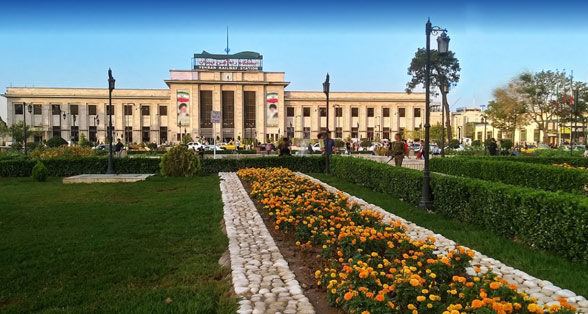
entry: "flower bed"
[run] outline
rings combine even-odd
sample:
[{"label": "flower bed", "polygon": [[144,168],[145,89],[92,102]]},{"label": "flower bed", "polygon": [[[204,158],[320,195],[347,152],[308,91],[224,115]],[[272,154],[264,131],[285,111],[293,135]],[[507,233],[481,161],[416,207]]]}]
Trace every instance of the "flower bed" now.
[{"label": "flower bed", "polygon": [[569,169],[574,169],[587,170],[587,168],[582,166],[573,166],[567,163],[563,163],[559,164],[555,163],[551,166],[561,167]]},{"label": "flower bed", "polygon": [[559,299],[559,304],[542,307],[536,304],[534,299],[517,291],[517,287],[490,272],[482,273],[480,268],[476,276],[468,276],[465,270],[475,252],[460,247],[445,254],[439,254],[435,245],[435,239],[412,240],[401,222],[385,222],[382,215],[374,211],[363,209],[356,203],[350,203],[346,196],[329,192],[322,186],[282,168],[238,170],[240,178],[251,183],[251,195],[274,220],[274,228],[295,237],[301,250],[317,246],[322,248],[321,254],[324,267],[316,271],[317,284],[326,288],[328,302],[351,313],[452,313],[542,313],[546,311],[554,313],[573,313],[574,309],[563,299]]}]

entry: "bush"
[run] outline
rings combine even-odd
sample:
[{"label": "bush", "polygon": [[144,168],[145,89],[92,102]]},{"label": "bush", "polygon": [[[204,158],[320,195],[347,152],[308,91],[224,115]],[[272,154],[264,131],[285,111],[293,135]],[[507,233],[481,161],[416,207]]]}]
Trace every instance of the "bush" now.
[{"label": "bush", "polygon": [[60,146],[58,147],[50,147],[42,149],[38,149],[31,152],[30,156],[33,158],[39,158],[43,159],[58,158],[84,157],[90,157],[96,155],[93,149],[89,147],[73,146]]},{"label": "bush", "polygon": [[44,182],[47,180],[48,174],[48,170],[40,160],[38,160],[32,170],[32,176],[34,180],[40,182]]},{"label": "bush", "polygon": [[189,149],[184,145],[177,145],[171,149],[162,157],[160,166],[162,175],[176,177],[191,177],[198,173],[200,169],[200,160],[194,151]]},{"label": "bush", "polygon": [[47,139],[46,146],[49,147],[57,147],[65,145],[68,145],[68,142],[64,139],[59,136],[53,136],[53,137],[48,140]]},{"label": "bush", "polygon": [[506,160],[494,160],[478,158],[459,158],[434,158],[430,160],[430,165],[431,171],[452,175],[462,176],[510,184],[551,191],[584,192],[584,188],[588,183],[588,171],[577,169],[570,169],[548,165],[515,162]]},{"label": "bush", "polygon": [[513,146],[513,141],[510,139],[504,139],[500,141],[501,148],[507,148],[505,149],[510,150]]},{"label": "bush", "polygon": [[147,147],[152,151],[156,151],[158,147],[159,146],[155,143],[151,143],[153,142],[149,143],[148,142]]},{"label": "bush", "polygon": [[524,156],[482,156],[470,157],[472,158],[489,160],[496,161],[504,160],[509,161],[528,163],[549,165],[556,164],[561,164],[566,163],[575,167],[583,167],[588,168],[588,158],[580,157],[572,157],[568,156],[546,157]]},{"label": "bush", "polygon": [[450,141],[449,139],[448,147],[453,149],[458,148],[459,148],[460,143],[459,140],[455,139],[451,139]]},{"label": "bush", "polygon": [[251,167],[256,168],[283,167],[293,171],[308,172],[324,172],[324,156],[306,156],[302,157],[292,156],[273,156],[271,157],[243,158],[228,158],[216,159],[206,158],[202,159],[202,174],[215,174],[219,172],[233,172],[243,168],[247,168]]},{"label": "bush", "polygon": [[[530,246],[550,251],[576,261],[588,264],[588,201],[586,197],[567,193],[545,191],[470,178],[432,174],[431,183],[434,199],[434,206],[437,213],[446,217],[480,226],[497,234],[520,241]],[[355,158],[333,157],[331,165],[332,172],[335,176],[367,187],[376,191],[386,193],[412,204],[417,205],[420,200],[423,174],[421,171],[388,166],[377,162]]]}]

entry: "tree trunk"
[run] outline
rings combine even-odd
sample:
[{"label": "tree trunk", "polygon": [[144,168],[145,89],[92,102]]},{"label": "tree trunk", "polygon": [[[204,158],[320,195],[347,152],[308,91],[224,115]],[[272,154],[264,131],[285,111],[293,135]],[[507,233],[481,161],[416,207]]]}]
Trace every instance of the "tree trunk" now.
[{"label": "tree trunk", "polygon": [[447,132],[447,137],[448,141],[452,139],[451,118],[449,109],[449,105],[447,99],[447,94],[442,91],[441,90],[442,98],[442,110],[445,110],[445,117],[446,121],[441,123],[445,123],[445,125]]},{"label": "tree trunk", "polygon": [[547,122],[543,122],[539,124],[540,133],[540,135],[542,131],[544,136],[542,143],[544,144],[548,144],[549,142],[549,138],[547,132],[548,127]]}]

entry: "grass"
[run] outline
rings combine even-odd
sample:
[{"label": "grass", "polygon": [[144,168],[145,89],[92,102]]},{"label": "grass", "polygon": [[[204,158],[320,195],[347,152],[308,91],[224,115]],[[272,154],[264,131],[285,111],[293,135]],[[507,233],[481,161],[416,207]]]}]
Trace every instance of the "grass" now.
[{"label": "grass", "polygon": [[476,250],[486,255],[497,259],[508,265],[521,270],[535,277],[549,281],[560,287],[571,290],[580,295],[588,296],[588,265],[574,263],[562,257],[543,251],[536,250],[483,230],[479,227],[448,219],[438,215],[424,211],[410,204],[405,203],[386,194],[375,192],[366,188],[332,176],[313,172],[312,176],[330,185],[378,206],[394,214],[442,235],[458,243]]},{"label": "grass", "polygon": [[52,178],[46,183],[33,182],[28,178],[0,178],[0,308],[1,313],[234,313],[237,307],[236,300],[227,295],[231,284],[224,279],[227,271],[217,263],[228,242],[221,230],[222,204],[218,176],[207,176],[192,178],[175,178],[153,177],[144,182],[113,184],[83,184],[63,185],[60,178]]}]

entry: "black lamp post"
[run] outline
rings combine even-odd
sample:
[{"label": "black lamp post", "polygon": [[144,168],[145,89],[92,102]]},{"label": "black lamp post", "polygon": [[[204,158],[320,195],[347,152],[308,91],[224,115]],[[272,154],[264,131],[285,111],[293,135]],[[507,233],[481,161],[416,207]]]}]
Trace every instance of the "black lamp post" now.
[{"label": "black lamp post", "polygon": [[433,197],[431,192],[430,181],[429,155],[430,145],[430,66],[430,38],[431,34],[436,35],[440,33],[442,34],[437,38],[438,46],[438,52],[441,56],[447,54],[449,50],[448,48],[450,39],[446,34],[446,30],[436,26],[434,28],[429,19],[426,24],[426,68],[425,83],[426,95],[425,118],[425,146],[423,150],[424,156],[424,172],[422,192],[422,198],[419,204],[420,207],[427,210],[433,210]]},{"label": "black lamp post", "polygon": [[[72,113],[72,117],[73,125],[72,130],[75,130],[76,124],[75,126],[76,119],[76,115],[73,115]],[[77,142],[78,138],[77,134],[77,130],[76,133],[72,134],[72,141]]]},{"label": "black lamp post", "polygon": [[[441,122],[442,128],[441,147],[441,157],[445,157],[445,152],[444,148],[445,140],[445,112],[444,107],[445,109],[445,102],[444,100],[441,108],[442,114],[442,124]],[[445,81],[442,86],[443,91],[446,96],[449,91],[449,84]],[[447,97],[443,98],[446,99],[446,98]],[[449,138],[448,141],[450,140]]]},{"label": "black lamp post", "polygon": [[482,122],[484,125],[484,134],[482,138],[483,139],[484,151],[485,156],[487,153],[487,133],[486,131],[487,121],[484,115],[482,118]]},{"label": "black lamp post", "polygon": [[27,131],[26,122],[26,111],[28,111],[31,116],[32,110],[32,106],[30,103],[27,107],[26,103],[23,103],[23,145],[25,157],[27,154],[27,134],[26,129]]},{"label": "black lamp post", "polygon": [[112,136],[112,110],[113,112],[112,103],[112,92],[115,88],[115,79],[113,78],[111,69],[109,68],[108,72],[109,100],[108,114],[109,118],[108,134],[109,144],[109,154],[107,174],[114,174],[114,166],[113,161],[112,144],[113,139]]},{"label": "black lamp post", "polygon": [[326,156],[325,163],[325,173],[329,174],[330,170],[330,151],[329,146],[331,135],[330,137],[329,122],[329,105],[330,79],[329,75],[327,72],[325,81],[323,84],[323,92],[325,93],[326,97],[326,128],[325,149]]}]

